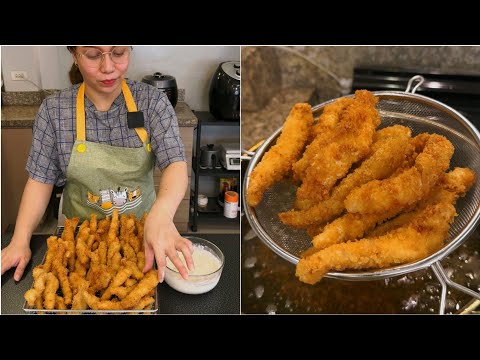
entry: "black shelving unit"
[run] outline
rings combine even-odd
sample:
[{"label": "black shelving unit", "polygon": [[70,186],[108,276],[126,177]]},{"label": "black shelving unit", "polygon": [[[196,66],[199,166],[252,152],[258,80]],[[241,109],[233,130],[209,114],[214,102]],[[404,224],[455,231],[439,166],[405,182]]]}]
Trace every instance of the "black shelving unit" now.
[{"label": "black shelving unit", "polygon": [[192,166],[194,174],[194,189],[191,198],[192,206],[194,210],[190,215],[191,230],[195,232],[197,231],[198,222],[204,219],[212,219],[218,222],[230,224],[239,224],[239,217],[233,219],[227,218],[223,216],[223,208],[218,205],[216,197],[208,197],[208,206],[204,209],[199,208],[198,204],[199,180],[201,176],[224,177],[233,177],[240,178],[240,170],[228,170],[222,167],[221,169],[204,169],[200,168],[200,154],[202,127],[209,126],[226,126],[231,127],[236,126],[240,126],[240,121],[232,121],[218,120],[209,112],[195,112],[198,122],[196,129],[196,143],[195,152],[192,161]]}]

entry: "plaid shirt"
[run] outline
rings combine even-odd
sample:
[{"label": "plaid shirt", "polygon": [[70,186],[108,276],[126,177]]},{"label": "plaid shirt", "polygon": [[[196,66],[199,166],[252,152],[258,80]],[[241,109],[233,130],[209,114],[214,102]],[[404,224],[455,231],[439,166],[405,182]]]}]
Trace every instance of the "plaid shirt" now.
[{"label": "plaid shirt", "polygon": [[[43,101],[36,116],[33,131],[33,140],[26,167],[31,178],[40,182],[62,186],[66,183],[66,173],[76,136],[76,99],[80,83],[48,97]],[[145,121],[144,126],[149,136],[157,166],[161,169],[176,161],[185,161],[184,147],[180,137],[176,115],[165,93],[148,84],[127,80],[138,110],[143,112]],[[122,147],[136,148],[141,147],[142,143],[134,129],[129,129],[127,125],[127,107],[122,93],[115,99],[109,111],[97,111],[93,103],[85,96],[86,134],[87,141]]]}]

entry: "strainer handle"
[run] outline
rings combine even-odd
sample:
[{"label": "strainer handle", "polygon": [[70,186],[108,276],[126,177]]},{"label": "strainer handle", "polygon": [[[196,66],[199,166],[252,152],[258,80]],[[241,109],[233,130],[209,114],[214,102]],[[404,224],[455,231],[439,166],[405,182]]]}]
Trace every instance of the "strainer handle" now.
[{"label": "strainer handle", "polygon": [[249,150],[242,149],[242,154],[240,157],[241,160],[245,160],[250,161],[255,153],[256,152],[247,151]]},{"label": "strainer handle", "polygon": [[448,277],[440,263],[441,262],[437,262],[430,266],[442,286],[442,290],[440,304],[439,314],[444,314],[446,305],[447,285],[448,285],[464,293],[480,300],[480,293],[478,293],[453,281]]},{"label": "strainer handle", "polygon": [[[411,92],[410,93],[414,94],[417,90],[423,83],[425,80],[425,78],[421,75],[414,75],[408,82],[407,87],[405,91],[407,93]],[[419,81],[418,82],[412,89],[412,86],[415,81]]]},{"label": "strainer handle", "polygon": [[247,160],[247,161],[251,160],[254,155],[255,155],[255,151],[263,144],[265,140],[262,140],[256,144],[249,149],[248,150],[244,149],[242,149],[242,154],[243,154],[240,158],[243,160]]}]

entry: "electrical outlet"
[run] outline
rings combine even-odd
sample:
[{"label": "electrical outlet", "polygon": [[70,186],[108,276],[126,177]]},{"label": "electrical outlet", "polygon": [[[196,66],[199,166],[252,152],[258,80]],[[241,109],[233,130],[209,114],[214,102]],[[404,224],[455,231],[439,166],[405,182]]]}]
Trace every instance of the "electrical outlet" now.
[{"label": "electrical outlet", "polygon": [[11,71],[11,76],[12,80],[16,81],[23,80],[27,79],[27,72],[25,71]]}]

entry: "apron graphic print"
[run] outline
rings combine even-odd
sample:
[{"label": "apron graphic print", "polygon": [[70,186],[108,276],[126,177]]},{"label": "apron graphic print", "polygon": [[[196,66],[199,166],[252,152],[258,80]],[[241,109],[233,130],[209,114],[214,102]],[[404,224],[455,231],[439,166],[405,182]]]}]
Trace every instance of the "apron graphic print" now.
[{"label": "apron graphic print", "polygon": [[106,215],[111,215],[115,209],[118,209],[120,213],[133,209],[140,205],[143,202],[139,185],[134,189],[130,189],[127,187],[119,187],[115,190],[111,189],[107,189],[99,190],[99,194],[94,194],[88,191],[87,190],[86,203],[88,206],[96,209]]}]

